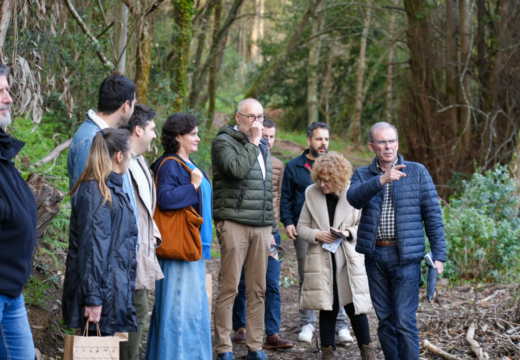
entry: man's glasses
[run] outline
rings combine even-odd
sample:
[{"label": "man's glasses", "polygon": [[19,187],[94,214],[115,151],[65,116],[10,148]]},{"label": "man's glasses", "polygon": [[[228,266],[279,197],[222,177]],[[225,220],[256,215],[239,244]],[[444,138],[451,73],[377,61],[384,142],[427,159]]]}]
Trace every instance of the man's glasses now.
[{"label": "man's glasses", "polygon": [[250,122],[254,122],[256,120],[261,123],[263,123],[265,116],[263,115],[256,116],[254,115],[247,115],[239,113],[238,113],[239,115],[247,117]]},{"label": "man's glasses", "polygon": [[380,140],[373,142],[379,146],[385,146],[387,144],[392,145],[396,144],[398,140],[397,139],[394,139],[390,140]]}]

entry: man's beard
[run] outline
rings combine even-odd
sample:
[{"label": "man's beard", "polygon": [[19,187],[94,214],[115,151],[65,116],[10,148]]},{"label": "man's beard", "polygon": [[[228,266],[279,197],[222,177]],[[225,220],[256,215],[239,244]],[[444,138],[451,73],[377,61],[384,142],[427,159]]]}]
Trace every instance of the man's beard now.
[{"label": "man's beard", "polygon": [[[3,117],[4,118],[0,117],[0,128],[5,128],[11,124],[11,120],[10,111],[6,113],[7,114]],[[6,108],[4,107],[2,108],[0,108],[0,110],[4,110]]]},{"label": "man's beard", "polygon": [[322,155],[328,152],[328,149],[326,149],[325,153],[322,154],[318,151],[319,150],[312,147],[310,147],[309,150],[312,156],[316,158],[320,157]]}]

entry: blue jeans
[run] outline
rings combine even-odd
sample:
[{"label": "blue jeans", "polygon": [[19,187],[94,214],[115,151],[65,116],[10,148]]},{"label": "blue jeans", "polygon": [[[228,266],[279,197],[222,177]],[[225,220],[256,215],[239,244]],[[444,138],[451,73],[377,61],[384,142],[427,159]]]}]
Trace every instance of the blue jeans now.
[{"label": "blue jeans", "polygon": [[[281,296],[279,290],[279,280],[281,269],[281,263],[269,256],[266,277],[266,287],[265,314],[264,318],[266,335],[269,336],[280,333],[281,313]],[[236,332],[237,329],[246,327],[246,298],[245,277],[244,270],[242,270],[237,296],[235,297],[233,309],[233,328]],[[280,246],[280,236],[278,230],[274,235],[276,244]]]},{"label": "blue jeans", "polygon": [[365,257],[365,262],[369,283],[372,302],[379,320],[378,335],[383,351],[386,360],[419,360],[419,342],[416,315],[419,298],[420,262],[401,265],[397,246],[390,247],[376,247],[372,257]]},{"label": "blue jeans", "polygon": [[24,302],[23,294],[16,298],[12,298],[4,295],[0,295],[0,359],[15,360],[34,360],[35,355],[33,339]]}]

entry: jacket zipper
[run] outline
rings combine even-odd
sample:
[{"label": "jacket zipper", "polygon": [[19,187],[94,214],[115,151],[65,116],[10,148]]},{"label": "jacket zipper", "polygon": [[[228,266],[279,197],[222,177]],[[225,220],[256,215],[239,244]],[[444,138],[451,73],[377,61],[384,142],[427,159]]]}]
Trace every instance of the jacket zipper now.
[{"label": "jacket zipper", "polygon": [[266,151],[266,156],[264,157],[262,153],[262,155],[264,162],[265,176],[263,180],[264,189],[263,194],[263,202],[262,221],[262,226],[264,226],[265,214],[266,193],[266,186],[267,168],[267,162],[266,158],[269,150]]}]

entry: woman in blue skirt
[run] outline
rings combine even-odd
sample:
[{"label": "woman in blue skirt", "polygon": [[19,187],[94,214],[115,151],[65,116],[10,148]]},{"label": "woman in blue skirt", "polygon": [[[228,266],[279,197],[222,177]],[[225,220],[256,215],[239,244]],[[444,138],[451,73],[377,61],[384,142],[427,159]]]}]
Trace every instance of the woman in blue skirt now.
[{"label": "woman in blue skirt", "polygon": [[[162,157],[151,166],[157,179],[157,204],[161,211],[170,211],[192,206],[204,220],[200,229],[203,252],[201,259],[193,262],[181,260],[158,259],[165,278],[156,283],[156,292],[155,303],[149,330],[146,354],[146,360],[182,359],[187,360],[212,360],[212,348],[209,306],[205,284],[206,278],[205,260],[210,258],[210,249],[212,237],[212,209],[211,205],[212,191],[209,179],[205,172],[197,167],[189,157],[191,153],[197,151],[200,140],[198,136],[198,119],[191,114],[177,113],[170,116],[163,126],[161,140],[165,152]],[[191,173],[180,163],[174,159],[163,160],[168,157],[174,157],[190,168]]]}]

